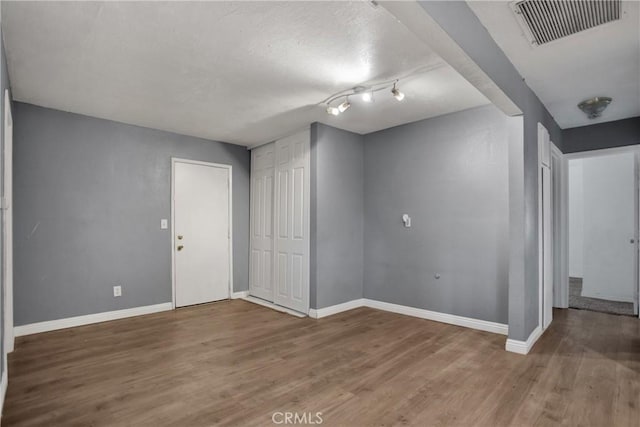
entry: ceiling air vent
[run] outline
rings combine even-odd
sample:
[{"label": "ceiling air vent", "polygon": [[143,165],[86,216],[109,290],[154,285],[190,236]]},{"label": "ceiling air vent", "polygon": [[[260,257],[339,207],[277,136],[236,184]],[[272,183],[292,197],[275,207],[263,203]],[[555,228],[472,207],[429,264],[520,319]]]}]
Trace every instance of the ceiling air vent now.
[{"label": "ceiling air vent", "polygon": [[530,34],[532,43],[540,45],[574,34],[605,23],[620,19],[621,15],[621,0],[525,0],[512,3],[513,10],[522,20],[521,24]]}]

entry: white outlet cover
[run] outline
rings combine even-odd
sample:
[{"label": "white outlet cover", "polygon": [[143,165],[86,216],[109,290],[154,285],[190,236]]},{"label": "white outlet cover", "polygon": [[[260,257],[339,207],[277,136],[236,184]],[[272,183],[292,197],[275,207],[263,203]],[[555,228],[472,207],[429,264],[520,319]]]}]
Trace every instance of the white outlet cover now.
[{"label": "white outlet cover", "polygon": [[168,227],[168,220],[166,219],[161,219],[161,226],[160,224],[161,229],[167,229]]},{"label": "white outlet cover", "polygon": [[114,297],[118,297],[122,295],[122,293],[121,286],[115,286],[114,285],[113,290]]}]

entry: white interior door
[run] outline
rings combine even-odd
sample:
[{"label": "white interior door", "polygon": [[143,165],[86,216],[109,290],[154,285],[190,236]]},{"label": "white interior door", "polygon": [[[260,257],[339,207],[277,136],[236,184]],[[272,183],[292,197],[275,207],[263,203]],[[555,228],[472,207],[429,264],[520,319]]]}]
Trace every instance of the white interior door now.
[{"label": "white interior door", "polygon": [[8,90],[5,90],[4,99],[4,118],[5,124],[4,135],[3,194],[3,206],[4,210],[3,221],[3,233],[4,237],[2,254],[3,256],[3,264],[4,278],[3,282],[4,320],[4,345],[5,353],[13,352],[14,346],[13,317],[13,227],[12,215],[13,213],[12,204],[12,149],[13,123],[12,118],[11,103]]},{"label": "white interior door", "polygon": [[583,182],[583,273],[582,296],[622,302],[636,302],[637,286],[636,270],[637,256],[637,226],[636,199],[637,189],[635,152],[624,152],[616,154],[605,155],[576,160],[582,162]]},{"label": "white interior door", "polygon": [[231,266],[231,218],[230,214],[231,198],[231,166],[219,165],[173,159],[174,239],[174,254],[175,306],[180,307],[230,298]]},{"label": "white interior door", "polygon": [[275,143],[271,143],[252,150],[251,191],[251,218],[250,231],[251,235],[250,242],[251,247],[250,258],[250,275],[249,282],[250,294],[270,302],[274,301],[273,291],[274,271],[273,267],[274,259],[274,178],[275,154]]},{"label": "white interior door", "polygon": [[275,142],[276,163],[275,174],[276,178],[275,187],[275,236],[275,284],[274,303],[307,314],[309,307],[309,277],[310,227],[309,220],[310,186],[309,169],[310,134],[308,130]]}]

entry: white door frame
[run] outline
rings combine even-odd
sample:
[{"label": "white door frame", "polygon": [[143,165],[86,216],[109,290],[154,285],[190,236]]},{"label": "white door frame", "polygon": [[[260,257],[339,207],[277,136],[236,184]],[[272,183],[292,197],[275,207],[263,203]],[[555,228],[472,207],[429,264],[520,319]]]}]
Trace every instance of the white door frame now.
[{"label": "white door frame", "polygon": [[[538,184],[538,246],[539,264],[538,268],[539,276],[539,327],[541,331],[545,331],[544,322],[544,287],[545,283],[544,278],[545,273],[544,266],[544,238],[545,234],[543,228],[544,211],[543,210],[543,179],[542,168],[545,167],[549,169],[549,177],[552,179],[551,142],[549,133],[545,126],[538,122],[538,133],[537,137],[538,145],[538,166],[537,170]],[[553,201],[553,192],[549,200]],[[551,270],[554,271],[553,261]],[[548,236],[552,239],[552,233]],[[546,158],[547,164],[544,163]],[[552,185],[548,186],[552,189]],[[553,210],[551,215],[553,218]]]},{"label": "white door frame", "polygon": [[14,350],[13,309],[13,223],[12,218],[13,214],[12,197],[12,157],[13,135],[13,125],[11,103],[8,89],[4,92],[4,153],[3,176],[3,189],[4,193],[2,203],[2,209],[4,210],[3,233],[4,237],[3,242],[3,253],[2,257],[3,269],[4,335],[5,363],[6,361],[6,355]]},{"label": "white door frame", "polygon": [[[638,241],[640,230],[640,177],[639,173],[640,153],[640,145],[625,146],[580,152],[564,154],[566,165],[566,169],[568,172],[568,160],[582,159],[622,153],[633,153],[635,157],[635,200],[634,205],[635,209],[635,233],[636,255],[634,258],[635,264],[634,268],[635,274],[634,280],[636,284],[636,289],[634,305],[634,309],[638,309],[638,300],[640,293],[640,246]],[[568,184],[566,190],[566,195],[562,198],[562,202],[566,205],[565,208],[568,212]],[[563,238],[568,238],[568,226],[562,230]],[[568,280],[561,285],[565,287],[568,294]],[[569,261],[567,256],[565,260],[565,266],[568,272],[568,265]],[[638,315],[640,318],[640,309]]]},{"label": "white door frame", "polygon": [[565,156],[556,145],[551,142],[552,171],[553,199],[553,213],[554,222],[553,226],[554,234],[554,251],[559,251],[559,259],[554,257],[554,261],[558,259],[558,264],[554,263],[554,307],[561,308],[568,308],[569,272],[568,249],[568,161]]},{"label": "white door frame", "polygon": [[[544,331],[544,281],[543,272],[544,254],[543,247],[544,243],[542,225],[543,220],[542,203],[543,197],[542,178],[543,156],[547,157],[550,180],[551,226],[550,244],[552,256],[551,261],[553,296],[553,307],[568,308],[569,278],[568,225],[568,159],[551,140],[547,130],[542,124],[538,123],[538,184],[539,188],[538,202],[539,264],[539,328]],[[545,148],[544,144],[549,144]]]},{"label": "white door frame", "polygon": [[233,229],[232,200],[232,165],[208,162],[172,157],[171,160],[171,263],[172,267],[171,271],[172,289],[172,308],[176,309],[176,287],[175,244],[175,163],[182,163],[220,168],[227,170],[228,176],[228,198],[229,236],[228,240],[229,258],[229,273],[228,298],[231,298],[233,291]]}]

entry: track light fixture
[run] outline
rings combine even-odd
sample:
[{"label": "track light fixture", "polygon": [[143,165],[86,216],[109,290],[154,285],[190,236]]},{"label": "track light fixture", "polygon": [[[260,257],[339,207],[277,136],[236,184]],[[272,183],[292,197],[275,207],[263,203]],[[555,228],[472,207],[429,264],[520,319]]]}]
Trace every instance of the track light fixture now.
[{"label": "track light fixture", "polygon": [[340,114],[340,112],[339,108],[335,107],[328,106],[326,111],[327,111],[328,114],[336,116]]},{"label": "track light fixture", "polygon": [[[400,80],[396,79],[369,86],[357,86],[353,88],[334,95],[323,102],[326,106],[327,114],[336,116],[344,112],[352,106],[348,97],[355,95],[361,96],[361,101],[369,103],[374,101],[374,93],[391,88],[391,93],[398,101],[402,101],[406,95],[398,89],[397,85]],[[331,105],[338,100],[344,100],[336,107]]]},{"label": "track light fixture", "polygon": [[348,96],[345,101],[337,107],[340,113],[341,113],[347,110],[351,105],[349,101],[349,100]]},{"label": "track light fixture", "polygon": [[396,87],[396,83],[394,83],[392,91],[391,91],[393,95],[398,101],[402,101],[403,100],[405,96],[403,92],[402,92]]}]

